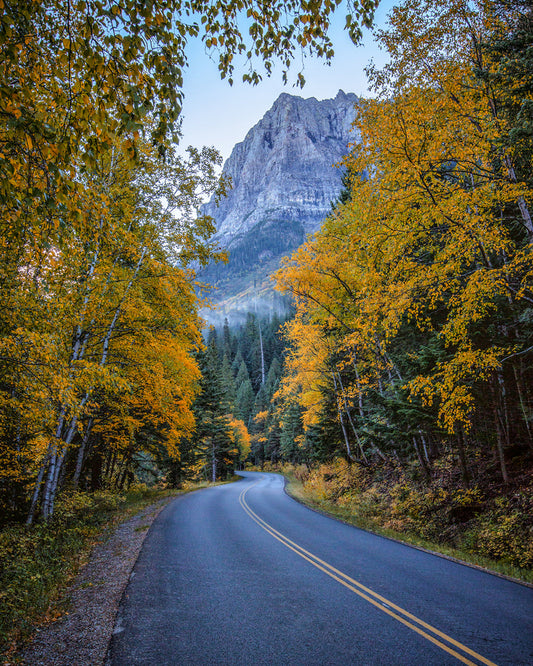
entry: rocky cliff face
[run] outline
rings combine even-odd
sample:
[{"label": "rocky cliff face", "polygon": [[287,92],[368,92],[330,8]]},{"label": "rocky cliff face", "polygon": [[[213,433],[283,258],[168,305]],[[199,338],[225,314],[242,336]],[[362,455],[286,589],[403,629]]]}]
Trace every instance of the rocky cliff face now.
[{"label": "rocky cliff face", "polygon": [[205,281],[218,285],[219,291],[215,299],[220,301],[262,282],[269,272],[275,269],[281,257],[290,253],[303,242],[307,234],[316,231],[331,209],[331,202],[337,200],[341,187],[342,171],[334,166],[346,154],[348,144],[358,138],[349,132],[355,115],[356,95],[340,91],[334,99],[318,101],[314,98],[306,99],[283,93],[260,122],[249,131],[243,142],[236,145],[224,167],[224,173],[232,178],[233,188],[217,208],[213,202],[206,205],[204,211],[216,219],[217,227],[216,241],[230,253],[230,264],[212,266],[201,276]]}]

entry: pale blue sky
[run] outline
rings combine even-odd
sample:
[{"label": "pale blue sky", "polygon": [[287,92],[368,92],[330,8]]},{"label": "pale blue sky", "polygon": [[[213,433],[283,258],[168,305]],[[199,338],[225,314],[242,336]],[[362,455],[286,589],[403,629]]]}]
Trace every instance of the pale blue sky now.
[{"label": "pale blue sky", "polygon": [[[219,78],[217,63],[207,56],[203,45],[199,42],[191,44],[188,52],[189,64],[184,77],[183,135],[181,146],[191,145],[198,147],[205,145],[216,147],[227,160],[234,145],[243,140],[249,129],[258,122],[282,92],[320,99],[335,97],[339,89],[364,96],[369,94],[364,69],[372,58],[378,65],[385,62],[385,56],[376,46],[369,31],[365,30],[361,47],[355,47],[343,29],[345,13],[341,7],[331,33],[336,55],[329,67],[317,59],[305,59],[303,72],[307,82],[303,89],[292,87],[299,65],[295,60],[293,77],[285,87],[281,79],[281,71],[274,71],[271,77],[254,86],[240,82],[245,69],[235,69],[233,87]],[[383,25],[387,14],[396,0],[382,0],[376,14],[376,25]]]}]

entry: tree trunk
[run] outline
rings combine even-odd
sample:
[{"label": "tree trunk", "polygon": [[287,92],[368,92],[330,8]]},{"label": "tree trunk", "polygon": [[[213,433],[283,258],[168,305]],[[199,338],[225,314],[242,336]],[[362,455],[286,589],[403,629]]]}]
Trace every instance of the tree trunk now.
[{"label": "tree trunk", "polygon": [[97,448],[97,450],[93,452],[91,468],[91,490],[93,492],[102,488],[102,482],[103,460],[101,452]]},{"label": "tree trunk", "polygon": [[421,452],[419,445],[417,441],[416,436],[412,436],[413,445],[422,470],[427,480],[431,480],[431,472],[424,457]]},{"label": "tree trunk", "polygon": [[[521,214],[523,224],[527,232],[528,240],[528,244],[533,244],[533,222],[526,202],[523,196],[519,196],[517,203]],[[510,155],[505,155],[504,161],[507,168],[510,182],[518,183],[514,168],[511,159]]]},{"label": "tree trunk", "polygon": [[261,325],[259,321],[258,323],[259,335],[260,346],[261,360],[261,385],[264,385],[266,380],[265,371],[265,364],[263,344]]},{"label": "tree trunk", "polygon": [[341,386],[341,393],[345,411],[355,437],[363,460],[366,465],[368,465],[368,460],[363,449],[361,441],[359,435],[355,426],[353,422],[347,401],[345,392],[340,372],[337,372],[340,388]]},{"label": "tree trunk", "polygon": [[[64,405],[59,409],[58,421],[54,438],[48,445],[46,460],[47,458],[46,480],[43,487],[42,485],[43,475],[39,474],[38,480],[32,501],[32,507],[27,521],[28,525],[32,522],[37,508],[40,491],[42,486],[43,493],[43,505],[49,497],[51,490],[51,484],[54,477],[57,464],[58,453],[57,449],[63,430],[65,418],[65,407]],[[44,466],[42,469],[44,475]],[[45,515],[45,520],[48,518]]]},{"label": "tree trunk", "polygon": [[[66,454],[76,431],[78,420],[78,415],[72,417],[66,436],[63,441],[60,454],[55,456],[55,463],[52,470],[49,473],[45,487],[42,510],[42,514],[45,521],[49,520],[53,514],[55,498],[59,487],[59,480]],[[87,392],[80,402],[79,407],[80,411],[83,409],[89,397]]]},{"label": "tree trunk", "polygon": [[520,406],[527,434],[529,448],[533,449],[533,435],[530,423],[529,422],[529,418],[526,399],[525,399],[522,381],[517,369],[516,364],[513,363],[513,371],[515,379]]},{"label": "tree trunk", "polygon": [[428,451],[425,437],[421,429],[419,428],[418,430],[421,442],[422,442],[423,448],[424,457],[426,461],[429,470],[431,471],[431,461],[428,454]]},{"label": "tree trunk", "polygon": [[114,472],[117,454],[115,450],[107,454],[106,466],[104,474],[105,483],[109,485],[111,481]]},{"label": "tree trunk", "polygon": [[468,468],[466,455],[464,443],[464,433],[463,429],[461,425],[458,425],[456,433],[456,438],[458,451],[458,455],[460,464],[461,472],[464,483],[468,486],[470,481],[470,474]]},{"label": "tree trunk", "polygon": [[33,523],[35,516],[42,485],[43,479],[49,463],[50,458],[50,454],[47,453],[40,468],[36,481],[33,494],[29,512],[26,521],[26,525],[30,525]]},{"label": "tree trunk", "polygon": [[217,468],[216,455],[216,450],[214,438],[212,438],[212,482],[215,483],[216,479]]},{"label": "tree trunk", "polygon": [[75,471],[72,484],[74,489],[77,489],[78,486],[82,468],[86,453],[87,444],[89,439],[92,427],[93,421],[93,417],[91,416],[86,427],[80,447],[79,447]]},{"label": "tree trunk", "polygon": [[358,409],[360,417],[364,421],[366,417],[365,416],[363,401],[362,390],[360,382],[359,372],[358,371],[357,366],[354,361],[353,367],[355,371],[357,387],[358,395]]},{"label": "tree trunk", "polygon": [[506,465],[504,447],[504,440],[503,425],[500,412],[498,396],[498,391],[494,381],[491,384],[493,399],[493,411],[494,423],[496,434],[496,452],[499,463],[503,482],[508,483],[509,479]]},{"label": "tree trunk", "polygon": [[350,444],[343,418],[339,400],[337,394],[337,383],[335,375],[335,372],[332,372],[333,380],[334,381],[335,397],[337,405],[338,414],[340,423],[344,438],[347,453],[349,460],[353,460]]},{"label": "tree trunk", "polygon": [[128,475],[132,457],[132,451],[130,447],[126,453],[123,470],[119,474],[117,478],[117,486],[118,490],[122,491],[124,487]]}]

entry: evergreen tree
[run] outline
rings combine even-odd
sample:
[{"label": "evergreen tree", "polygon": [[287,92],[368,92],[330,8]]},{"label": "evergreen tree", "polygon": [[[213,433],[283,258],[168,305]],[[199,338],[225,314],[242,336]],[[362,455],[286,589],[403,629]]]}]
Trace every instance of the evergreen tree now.
[{"label": "evergreen tree", "polygon": [[267,392],[264,385],[262,385],[256,395],[255,398],[252,415],[253,416],[261,412],[264,412],[268,410],[269,401]]},{"label": "evergreen tree", "polygon": [[236,416],[248,426],[250,424],[253,413],[253,409],[255,397],[251,382],[249,379],[242,382],[237,390],[236,403]]},{"label": "evergreen tree", "polygon": [[234,337],[231,332],[227,318],[225,318],[223,328],[221,339],[221,355],[223,358],[225,354],[230,361],[234,353]]},{"label": "evergreen tree", "polygon": [[269,408],[265,428],[266,434],[264,448],[264,458],[268,459],[272,462],[277,462],[281,457],[280,445],[281,433],[280,419],[277,413],[278,409],[277,402],[272,401]]},{"label": "evergreen tree", "polygon": [[220,372],[220,376],[223,395],[222,399],[225,408],[228,413],[234,413],[236,401],[236,388],[232,370],[229,358],[227,354],[224,354],[222,361]]},{"label": "evergreen tree", "polygon": [[293,462],[300,462],[304,457],[303,445],[304,441],[304,437],[302,415],[302,411],[299,405],[293,401],[288,406],[283,414],[281,421],[280,444],[280,453],[284,461]]},{"label": "evergreen tree", "polygon": [[228,454],[233,448],[232,435],[227,416],[224,401],[224,393],[221,378],[220,365],[216,343],[216,335],[210,335],[207,348],[199,354],[199,364],[201,372],[200,391],[194,406],[194,411],[197,423],[195,433],[196,455],[206,477],[213,481],[220,477],[227,471],[228,463]]},{"label": "evergreen tree", "polygon": [[235,380],[235,385],[238,391],[243,383],[250,382],[250,378],[249,374],[248,369],[243,359],[242,360],[237,373]]},{"label": "evergreen tree", "polygon": [[265,385],[265,392],[267,397],[270,402],[279,384],[280,379],[282,370],[282,366],[276,355],[272,360],[268,372]]},{"label": "evergreen tree", "polygon": [[[217,347],[219,360],[217,365],[223,392],[222,401],[227,412],[242,420],[250,430],[252,437],[252,459],[261,465],[265,457],[273,461],[279,459],[279,440],[280,430],[278,420],[272,405],[273,396],[278,387],[283,365],[280,359],[284,352],[285,342],[280,330],[281,323],[278,316],[258,318],[255,314],[249,313],[243,326],[231,329],[226,319],[221,330],[208,332],[208,343]],[[268,441],[269,450],[265,455],[265,446]]]},{"label": "evergreen tree", "polygon": [[[237,350],[232,363],[232,371],[236,379],[236,386],[238,389],[239,383],[237,376],[244,361],[241,351],[238,348]],[[248,373],[246,368],[247,379],[249,379]]]},{"label": "evergreen tree", "polygon": [[256,317],[253,313],[248,313],[246,322],[241,339],[240,348],[243,358],[246,364],[254,392],[258,391],[261,384],[262,375],[261,368],[261,344]]}]

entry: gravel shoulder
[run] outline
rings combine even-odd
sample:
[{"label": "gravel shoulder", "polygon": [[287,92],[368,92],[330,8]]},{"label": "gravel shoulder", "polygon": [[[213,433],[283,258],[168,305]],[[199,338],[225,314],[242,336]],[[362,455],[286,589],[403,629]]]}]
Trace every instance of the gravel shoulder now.
[{"label": "gravel shoulder", "polygon": [[21,654],[22,663],[31,666],[101,666],[104,662],[121,598],[150,526],[160,511],[175,498],[169,497],[147,507],[131,518],[119,525],[105,541],[95,546],[86,565],[82,568],[66,593],[69,604],[69,612],[59,620],[48,626],[38,629],[32,641]]}]

